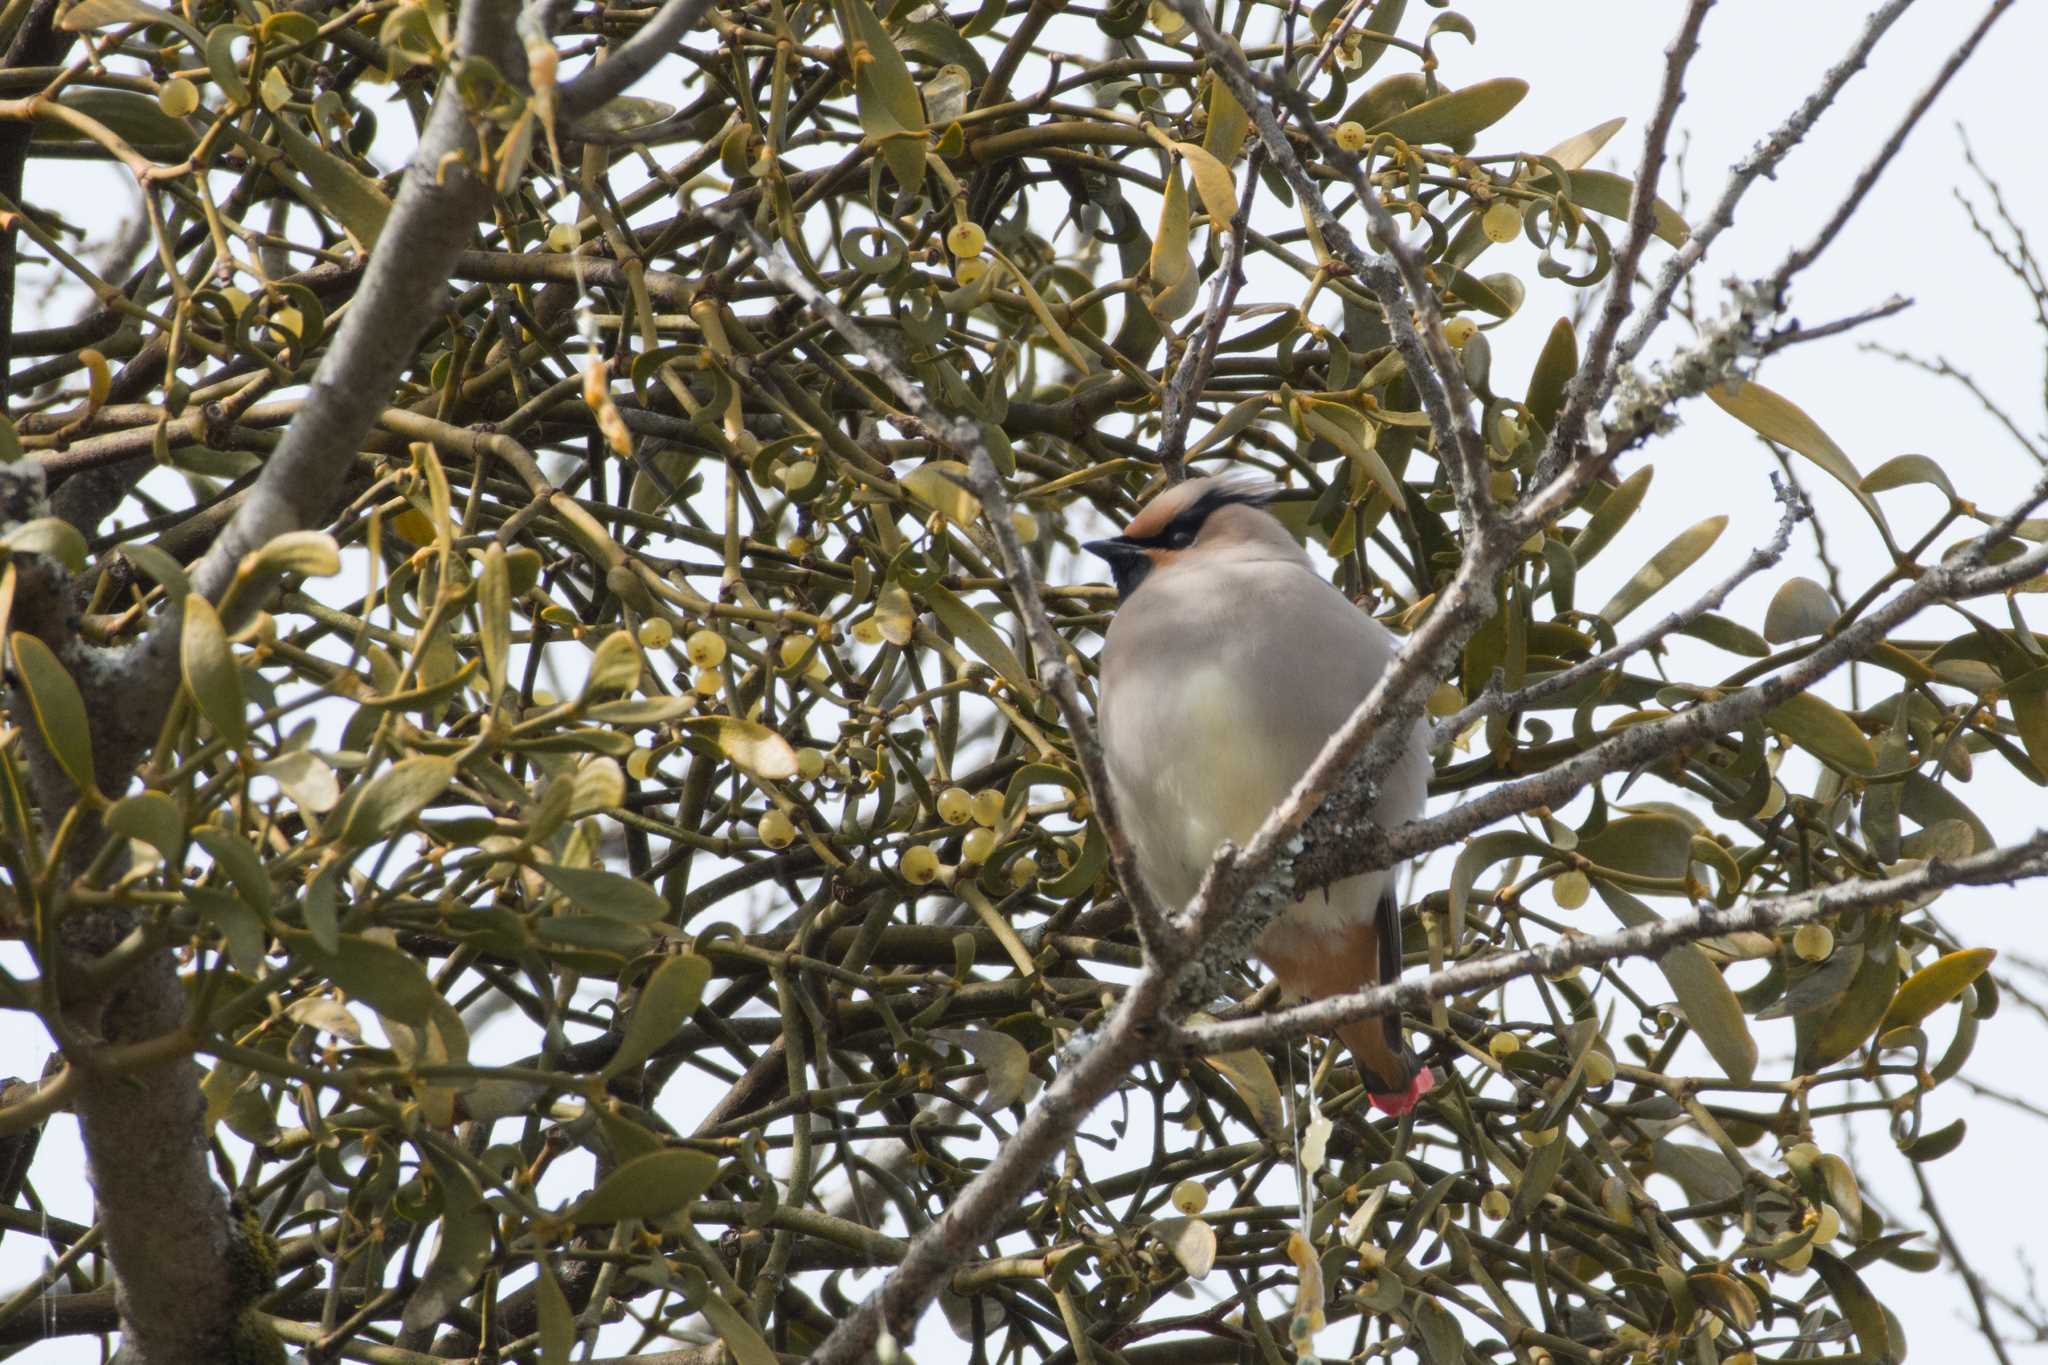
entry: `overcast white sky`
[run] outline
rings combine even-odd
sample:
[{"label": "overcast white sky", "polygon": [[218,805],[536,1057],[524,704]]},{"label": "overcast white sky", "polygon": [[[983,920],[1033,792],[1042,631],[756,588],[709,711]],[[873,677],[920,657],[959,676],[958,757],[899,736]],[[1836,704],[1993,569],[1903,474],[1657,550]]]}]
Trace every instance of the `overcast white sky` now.
[{"label": "overcast white sky", "polygon": [[[1797,288],[1795,314],[1810,324],[1865,309],[1897,291],[1915,298],[1915,307],[1858,335],[1949,359],[1968,371],[2032,433],[2043,429],[2044,342],[2027,301],[1971,231],[1952,189],[1984,198],[1960,160],[1960,123],[2022,224],[2048,233],[2048,183],[2043,183],[2039,88],[2048,39],[2048,5],[2018,4],[1930,116],[1849,229]],[[1466,0],[1458,6],[1478,27],[1476,48],[1449,37],[1438,45],[1447,85],[1507,74],[1530,79],[1532,93],[1484,142],[1539,150],[1617,113],[1631,118],[1601,163],[1631,170],[1678,7],[1606,0]],[[1794,350],[1769,362],[1765,381],[1803,406],[1866,471],[1897,453],[1920,452],[1940,460],[1962,493],[1992,508],[2010,502],[2039,472],[1961,390],[1836,341]],[[1941,59],[1983,11],[1977,0],[1921,0],[1774,183],[1757,186],[1701,273],[1701,284],[1767,272],[1793,242],[1808,238]],[[1717,195],[1725,172],[1849,44],[1868,7],[1831,0],[1791,4],[1728,0],[1709,18],[1678,125],[1689,138],[1683,174],[1695,198]],[[1732,568],[1775,524],[1766,475],[1775,464],[1745,430],[1702,401],[1684,411],[1685,426],[1654,450],[1658,473],[1644,512],[1601,563],[1619,576],[1678,529],[1716,511],[1734,514],[1728,534],[1690,578],[1703,584]],[[2023,1256],[2043,1250],[2036,1170],[2043,1125],[1950,1089],[1933,1102],[1934,1123],[1967,1113],[1972,1129],[1962,1153],[1928,1169],[1955,1230],[1991,1281],[2018,1291]],[[1973,1359],[1981,1353],[1959,1282],[1947,1274],[1915,1278],[1881,1266],[1871,1281],[1905,1324],[1920,1359]],[[1944,902],[1943,919],[1965,939],[2048,961],[2048,938],[2035,893],[1969,892]],[[2010,1006],[1986,1028],[1970,1072],[1987,1082],[2048,1102],[2040,1061],[2048,1040],[2041,1018]],[[1880,547],[1852,502],[1824,477],[1804,470],[1846,581],[1859,587],[1881,568]],[[32,162],[26,197],[102,224],[110,173],[63,162]],[[1493,335],[1497,374],[1523,376],[1562,302],[1542,291],[1519,260],[1533,287],[1523,314]],[[2044,804],[2038,789],[1984,775],[1964,795],[2006,835],[2032,829]],[[75,1129],[60,1117],[47,1135],[38,1187],[65,1217],[90,1217],[82,1184],[56,1189],[49,1173],[77,1165]],[[1912,1209],[1911,1181],[1880,1130],[1862,1129],[1857,1152],[1871,1186],[1900,1214]],[[36,1075],[46,1041],[14,1017],[0,1072]],[[15,1283],[39,1265],[42,1245],[0,1238],[0,1286]],[[1771,590],[1802,562],[1745,589],[1730,611],[1753,621]],[[1909,535],[1925,523],[1926,506],[1900,493],[1885,502],[1896,526]],[[97,1358],[83,1341],[32,1349],[18,1359],[51,1362]],[[920,1334],[926,1360],[948,1356],[942,1327]],[[1515,268],[1526,245],[1495,248],[1488,269]],[[1916,622],[1915,634],[1948,628],[1932,615]],[[1092,51],[1086,31],[1068,45]],[[1410,29],[1432,13],[1417,5]]]}]

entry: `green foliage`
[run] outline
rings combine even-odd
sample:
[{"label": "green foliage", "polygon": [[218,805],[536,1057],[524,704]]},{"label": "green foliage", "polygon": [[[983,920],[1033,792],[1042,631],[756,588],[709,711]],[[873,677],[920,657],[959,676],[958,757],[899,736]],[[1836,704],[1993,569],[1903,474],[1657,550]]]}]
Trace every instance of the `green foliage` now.
[{"label": "green foliage", "polygon": [[[747,220],[873,335],[941,411],[981,429],[1009,486],[1058,633],[1089,659],[1114,601],[1070,552],[1156,484],[1162,391],[1201,328],[1235,204],[1252,195],[1256,271],[1196,402],[1200,467],[1264,471],[1344,589],[1405,630],[1459,560],[1454,495],[1379,304],[1250,168],[1246,119],[1168,8],[1119,3],[1090,14],[1134,56],[1046,66],[1091,35],[1003,5],[937,13],[857,1],[725,9],[716,43],[662,69],[673,107],[636,100],[553,130],[531,78],[454,52],[454,14],[438,0],[319,11],[87,0],[64,19],[99,55],[68,87],[69,120],[33,114],[38,155],[111,159],[151,178],[150,252],[127,281],[92,284],[101,306],[16,383],[22,449],[62,479],[125,469],[134,496],[106,529],[32,519],[7,532],[4,605],[43,557],[83,568],[75,651],[17,632],[5,856],[24,936],[62,992],[51,918],[116,904],[178,951],[222,1165],[263,1197],[309,1328],[405,1329],[412,1350],[566,1360],[585,1326],[630,1310],[649,1341],[704,1322],[748,1365],[812,1347],[846,1309],[838,1272],[883,1265],[969,1181],[1138,961],[1071,741],[1042,685],[982,504],[843,339],[766,281],[714,208]],[[1329,1321],[1400,1334],[1428,1360],[1561,1358],[1624,1345],[1661,1359],[1730,1360],[1763,1338],[1891,1360],[1904,1345],[1869,1281],[1928,1261],[1813,1141],[1816,1111],[1884,1111],[1914,1161],[1952,1151],[1962,1128],[1926,1132],[1928,1093],[1959,1070],[1996,1000],[1987,959],[1903,903],[1841,913],[1824,948],[1749,932],[1673,948],[1646,974],[1610,968],[1452,1001],[1413,1023],[1446,1080],[1412,1122],[1377,1121],[1325,1048],[1244,1052],[1133,1076],[1137,1099],[1041,1174],[944,1302],[996,1360],[1146,1336],[1197,1279],[1226,1302],[1176,1330],[1285,1350],[1293,1200],[1291,1123],[1327,1117],[1310,1228]],[[1664,908],[1805,890],[1989,845],[1960,788],[1980,761],[2040,778],[2048,741],[2042,648],[2017,617],[1874,652],[1885,685],[1851,705],[1795,690],[1742,732],[1707,736],[1524,826],[1478,834],[1408,918],[1409,963],[1435,966],[1586,929],[1653,922]],[[1364,132],[1363,169],[1433,267],[1503,502],[1532,489],[1583,340],[1557,313],[1607,276],[1631,183],[1588,168],[1611,124],[1535,153],[1493,132],[1529,87],[1507,75],[1443,89],[1428,31],[1383,0],[1309,92],[1320,115]],[[477,127],[496,201],[330,518],[255,550],[220,603],[185,578],[297,413],[395,198],[389,176],[445,80]],[[1654,467],[1634,456],[1523,547],[1437,712],[1591,658],[1650,600],[1674,610],[1741,505],[1715,510],[1640,565],[1617,562]],[[1755,623],[1699,617],[1677,677],[1647,654],[1457,737],[1436,773],[1447,797],[1562,764],[1618,732],[1766,682],[1861,611],[1794,577]],[[1813,415],[1753,382],[1713,392],[1727,413],[1847,486],[1909,578],[1979,513],[1926,456],[1859,471]],[[98,772],[79,660],[175,620],[180,694],[135,776]],[[111,843],[74,884],[40,873],[64,810],[22,815],[29,731],[77,789]],[[1878,497],[1939,493],[1936,523],[1898,550]],[[1512,326],[1546,339],[1532,375],[1497,373],[1487,333]],[[649,12],[583,8],[562,41],[612,45]],[[1277,10],[1225,7],[1246,50]],[[1684,220],[1660,200],[1655,235],[1683,243]]]}]

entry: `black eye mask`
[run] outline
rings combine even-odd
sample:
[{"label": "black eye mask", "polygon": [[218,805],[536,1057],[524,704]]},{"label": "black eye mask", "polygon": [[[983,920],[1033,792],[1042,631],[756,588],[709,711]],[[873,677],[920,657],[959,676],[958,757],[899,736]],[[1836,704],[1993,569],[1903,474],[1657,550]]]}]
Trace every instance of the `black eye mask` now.
[{"label": "black eye mask", "polygon": [[1124,536],[1085,543],[1081,548],[1107,561],[1120,601],[1127,600],[1154,566],[1149,551],[1185,549],[1194,544],[1204,524],[1218,508],[1234,503],[1262,507],[1271,502],[1271,491],[1224,486],[1210,490],[1154,534],[1139,538]]}]

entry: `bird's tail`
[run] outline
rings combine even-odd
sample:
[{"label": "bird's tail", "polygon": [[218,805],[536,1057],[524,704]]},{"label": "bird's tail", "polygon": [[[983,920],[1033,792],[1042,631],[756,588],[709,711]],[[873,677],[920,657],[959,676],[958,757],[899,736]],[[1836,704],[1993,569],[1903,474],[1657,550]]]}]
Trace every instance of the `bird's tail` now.
[{"label": "bird's tail", "polygon": [[[1340,1028],[1339,1033],[1357,1061],[1373,1107],[1395,1116],[1407,1114],[1434,1085],[1434,1076],[1404,1044],[1398,1011]],[[1403,967],[1400,908],[1390,886],[1382,892],[1375,917],[1378,983],[1398,981]]]},{"label": "bird's tail", "polygon": [[[1390,892],[1382,895],[1370,929],[1362,923],[1323,942],[1321,952],[1275,952],[1267,948],[1263,954],[1284,988],[1309,999],[1326,998],[1398,979],[1401,972],[1400,909]],[[1407,1113],[1434,1085],[1434,1076],[1404,1044],[1397,1012],[1339,1026],[1336,1033],[1352,1053],[1373,1106],[1396,1116]]]},{"label": "bird's tail", "polygon": [[1400,1041],[1398,1023],[1393,1015],[1341,1025],[1337,1031],[1356,1061],[1373,1106],[1395,1116],[1407,1113],[1434,1085],[1433,1075]]}]

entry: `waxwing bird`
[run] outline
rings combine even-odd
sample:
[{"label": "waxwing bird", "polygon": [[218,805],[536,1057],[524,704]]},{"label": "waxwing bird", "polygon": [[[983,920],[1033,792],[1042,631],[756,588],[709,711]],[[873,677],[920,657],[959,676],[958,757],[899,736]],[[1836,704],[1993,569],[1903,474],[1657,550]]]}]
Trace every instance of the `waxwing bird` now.
[{"label": "waxwing bird", "polygon": [[[1396,648],[1392,635],[1320,576],[1294,537],[1265,508],[1277,488],[1214,477],[1186,481],[1158,495],[1116,537],[1083,546],[1108,562],[1120,599],[1100,661],[1099,718],[1108,769],[1142,877],[1170,908],[1188,904],[1221,842],[1245,843],[1286,795],[1386,668]],[[1310,1000],[1348,993],[1398,976],[1401,969],[1399,910],[1387,871],[1374,871],[1335,884],[1292,905],[1263,932],[1254,948],[1285,990]],[[1393,1114],[1407,1113],[1434,1082],[1404,1045],[1396,1016],[1340,1027],[1376,1106]],[[1418,720],[1410,743],[1383,779],[1373,817],[1384,827],[1421,814],[1430,770],[1426,731]]]}]

